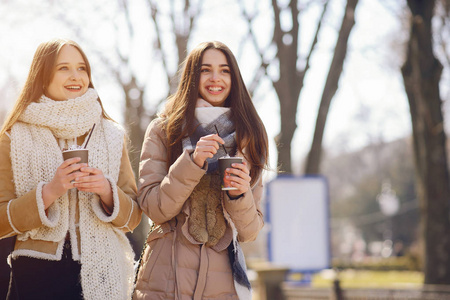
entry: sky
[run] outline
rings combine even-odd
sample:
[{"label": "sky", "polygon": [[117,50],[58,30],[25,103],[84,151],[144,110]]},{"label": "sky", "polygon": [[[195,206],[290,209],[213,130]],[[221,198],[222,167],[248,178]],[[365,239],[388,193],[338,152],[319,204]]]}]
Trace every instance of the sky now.
[{"label": "sky", "polygon": [[[133,1],[132,17],[143,24],[137,32],[138,41],[125,40],[125,27],[114,31],[111,25],[99,21],[114,12],[114,5],[103,5],[100,0],[94,14],[88,12],[80,14],[90,1],[52,1],[0,0],[0,93],[0,107],[10,109],[25,80],[34,51],[40,42],[59,36],[72,38],[80,43],[90,59],[95,84],[111,116],[121,122],[123,96],[109,71],[96,67],[99,63],[94,54],[99,51],[109,55],[116,40],[121,41],[123,51],[133,53],[132,67],[140,72],[142,80],[152,83],[148,99],[150,105],[167,94],[167,85],[160,61],[160,55],[152,49],[154,37],[148,28],[153,26],[141,0]],[[408,105],[399,69],[403,59],[392,49],[400,49],[405,34],[397,15],[385,1],[360,0],[356,12],[356,24],[351,34],[348,54],[337,93],[332,102],[325,132],[324,145],[331,154],[359,149],[371,142],[386,141],[409,135],[411,130]],[[316,51],[312,58],[310,70],[305,79],[305,84],[300,97],[297,121],[298,127],[292,144],[293,170],[298,172],[311,143],[318,106],[342,16],[344,0],[332,0]],[[208,40],[219,40],[227,44],[237,57],[244,80],[249,84],[258,63],[251,42],[242,48],[240,42],[246,33],[246,23],[240,19],[240,7],[237,1],[225,0],[205,1],[203,10],[188,45],[190,49],[200,42]],[[271,143],[271,153],[275,152],[273,138],[279,131],[278,101],[270,80],[262,80],[252,99],[267,129]],[[265,48],[270,41],[272,28],[270,3],[266,0],[247,0],[247,9],[259,12],[254,28],[261,48]],[[301,43],[303,53],[308,48],[319,10],[313,9],[301,17]],[[71,29],[56,20],[61,17],[67,20],[86,24],[89,39],[97,43],[84,43],[78,40]],[[163,37],[163,50],[169,53],[174,50],[170,35],[170,23],[165,19],[160,19],[159,25],[165,33]],[[269,68],[270,77],[277,77],[276,68]],[[177,68],[175,61],[168,61],[172,70]],[[271,154],[271,164],[276,166],[276,156]],[[284,22],[282,26],[289,28],[290,22]],[[123,76],[127,76],[127,70],[123,70]],[[266,55],[271,55],[270,48]]]}]

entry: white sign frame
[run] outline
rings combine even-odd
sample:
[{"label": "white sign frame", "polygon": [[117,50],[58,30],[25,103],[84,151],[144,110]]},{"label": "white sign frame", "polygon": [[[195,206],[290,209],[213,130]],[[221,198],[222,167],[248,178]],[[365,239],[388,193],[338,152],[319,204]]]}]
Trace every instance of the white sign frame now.
[{"label": "white sign frame", "polygon": [[269,261],[275,264],[286,266],[292,271],[305,272],[315,272],[325,269],[330,268],[331,262],[329,214],[329,202],[328,183],[325,177],[321,176],[280,176],[268,183],[266,202],[267,208],[265,213],[266,219],[266,224],[269,228],[268,239],[268,247]]}]

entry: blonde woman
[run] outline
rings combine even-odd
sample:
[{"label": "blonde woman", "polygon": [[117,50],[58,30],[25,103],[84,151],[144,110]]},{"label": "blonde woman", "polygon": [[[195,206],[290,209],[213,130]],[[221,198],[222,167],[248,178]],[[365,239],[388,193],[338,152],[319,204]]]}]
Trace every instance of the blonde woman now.
[{"label": "blonde woman", "polygon": [[[106,114],[92,82],[90,66],[86,56],[78,44],[70,40],[56,39],[41,44],[35,53],[25,85],[11,113],[0,131],[0,238],[16,236],[15,246],[10,258],[12,268],[8,299],[102,299],[128,299],[131,295],[133,272],[133,252],[124,232],[132,230],[140,223],[141,211],[136,202],[136,187],[126,148],[124,130]],[[63,161],[62,149],[81,144],[96,123],[87,147],[89,154],[89,163],[80,163],[78,157]]]}]

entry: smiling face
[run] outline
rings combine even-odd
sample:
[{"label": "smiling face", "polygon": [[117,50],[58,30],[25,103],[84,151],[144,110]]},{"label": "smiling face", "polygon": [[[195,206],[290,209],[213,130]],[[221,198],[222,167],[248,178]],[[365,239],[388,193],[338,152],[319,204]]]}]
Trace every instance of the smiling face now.
[{"label": "smiling face", "polygon": [[231,78],[230,67],[224,54],[219,50],[213,49],[209,49],[204,52],[202,60],[199,87],[199,96],[213,106],[223,106],[231,90]]},{"label": "smiling face", "polygon": [[61,49],[54,66],[52,78],[45,92],[46,96],[54,100],[59,101],[76,98],[83,95],[87,90],[89,86],[89,76],[87,70],[86,63],[81,54],[74,46],[68,45],[64,45]]}]

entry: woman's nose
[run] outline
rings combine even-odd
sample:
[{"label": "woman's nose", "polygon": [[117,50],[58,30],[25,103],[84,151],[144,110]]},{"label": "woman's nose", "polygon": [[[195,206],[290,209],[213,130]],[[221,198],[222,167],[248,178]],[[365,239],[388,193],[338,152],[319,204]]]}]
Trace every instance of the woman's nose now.
[{"label": "woman's nose", "polygon": [[73,80],[78,80],[80,77],[80,75],[78,71],[76,70],[75,70],[71,72],[71,75],[70,79]]},{"label": "woman's nose", "polygon": [[218,72],[213,72],[215,71],[211,72],[210,80],[213,81],[215,81],[219,79],[219,76]]}]

